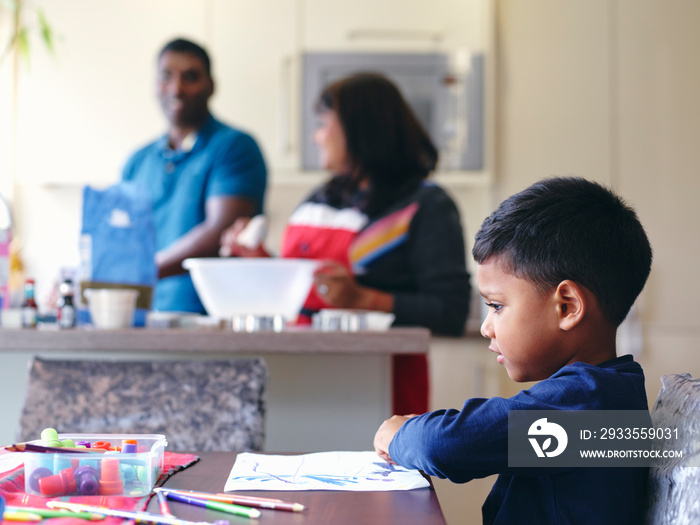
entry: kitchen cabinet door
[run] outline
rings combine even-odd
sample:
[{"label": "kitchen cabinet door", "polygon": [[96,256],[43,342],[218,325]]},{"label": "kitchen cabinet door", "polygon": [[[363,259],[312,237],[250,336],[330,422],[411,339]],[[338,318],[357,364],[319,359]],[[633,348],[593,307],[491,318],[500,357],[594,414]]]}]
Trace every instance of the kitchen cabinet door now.
[{"label": "kitchen cabinet door", "polygon": [[488,0],[305,0],[303,14],[304,44],[307,51],[444,51],[464,49],[483,52],[487,36]]}]

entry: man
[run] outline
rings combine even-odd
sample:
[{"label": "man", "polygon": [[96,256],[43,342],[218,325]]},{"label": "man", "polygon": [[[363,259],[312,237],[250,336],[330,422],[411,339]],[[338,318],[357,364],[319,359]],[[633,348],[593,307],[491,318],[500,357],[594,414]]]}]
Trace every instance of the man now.
[{"label": "man", "polygon": [[165,135],[136,152],[127,162],[121,178],[125,181],[137,181],[145,184],[151,192],[157,252],[155,256],[159,280],[156,286],[153,308],[157,310],[204,312],[189,275],[182,268],[181,263],[185,258],[217,256],[221,233],[239,217],[254,215],[262,212],[267,173],[261,150],[250,135],[221,123],[211,115],[207,104],[214,91],[209,55],[201,46],[183,39],[177,39],[166,44],[159,54],[157,91],[162,109],[170,125]]}]

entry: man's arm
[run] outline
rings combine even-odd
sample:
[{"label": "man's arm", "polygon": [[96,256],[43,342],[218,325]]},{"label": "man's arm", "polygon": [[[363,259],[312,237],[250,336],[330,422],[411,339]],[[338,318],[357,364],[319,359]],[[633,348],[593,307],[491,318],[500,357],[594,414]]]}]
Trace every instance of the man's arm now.
[{"label": "man's arm", "polygon": [[207,198],[205,205],[205,220],[193,228],[170,245],[156,253],[155,259],[158,269],[158,279],[186,272],[182,267],[182,260],[191,257],[216,257],[218,254],[220,238],[223,231],[239,217],[251,216],[255,213],[256,205],[252,200],[238,197],[216,196]]}]

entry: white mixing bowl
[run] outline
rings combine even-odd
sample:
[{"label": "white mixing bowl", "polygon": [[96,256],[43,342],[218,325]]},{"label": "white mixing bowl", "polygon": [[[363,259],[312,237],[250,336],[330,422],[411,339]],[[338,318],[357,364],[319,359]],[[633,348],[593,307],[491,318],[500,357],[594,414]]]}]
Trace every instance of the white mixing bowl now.
[{"label": "white mixing bowl", "polygon": [[306,259],[262,258],[191,258],[183,261],[183,267],[189,271],[200,299],[209,315],[221,318],[230,318],[240,315],[250,315],[267,316],[282,315],[286,321],[294,321],[303,305],[313,283],[313,272],[320,265],[318,261]]}]

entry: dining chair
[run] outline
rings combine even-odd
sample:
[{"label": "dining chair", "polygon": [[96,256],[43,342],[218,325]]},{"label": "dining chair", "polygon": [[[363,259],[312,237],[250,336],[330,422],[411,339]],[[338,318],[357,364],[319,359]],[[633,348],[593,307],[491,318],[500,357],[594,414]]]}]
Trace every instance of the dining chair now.
[{"label": "dining chair", "polygon": [[36,357],[30,363],[27,392],[20,419],[19,441],[39,440],[43,428],[55,428],[59,433],[164,434],[168,442],[168,449],[176,451],[259,451],[263,449],[265,434],[266,392],[268,373],[265,361],[261,358],[225,360],[133,361],[96,360],[53,360]]},{"label": "dining chair", "polygon": [[[646,525],[688,525],[700,523],[700,410],[700,379],[694,378],[689,374],[672,374],[661,376],[662,387],[651,412],[654,429],[672,429],[660,439],[655,440],[653,450],[658,450],[662,456],[664,451],[682,451],[682,457],[660,457],[652,460],[649,474],[648,501]],[[678,429],[678,438],[673,429]]]}]

